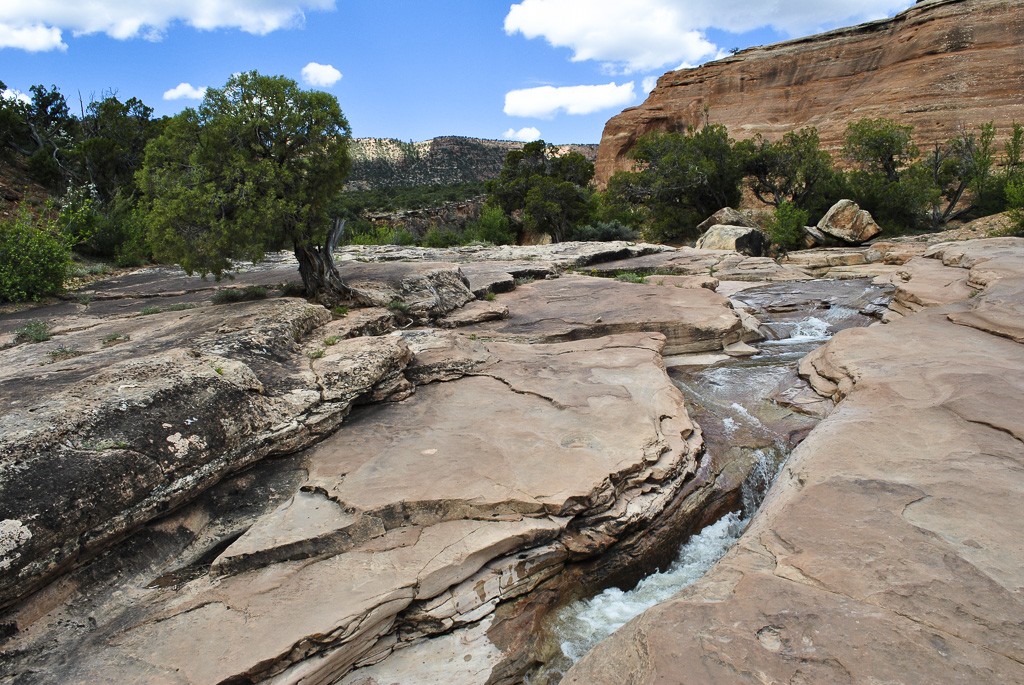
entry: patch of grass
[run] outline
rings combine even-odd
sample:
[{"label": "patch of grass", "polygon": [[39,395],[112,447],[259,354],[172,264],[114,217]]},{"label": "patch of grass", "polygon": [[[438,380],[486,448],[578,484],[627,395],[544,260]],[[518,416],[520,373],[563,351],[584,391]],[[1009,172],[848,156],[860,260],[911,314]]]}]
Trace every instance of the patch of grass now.
[{"label": "patch of grass", "polygon": [[325,356],[326,350],[321,348],[322,349],[313,350],[308,352],[307,355],[310,359],[319,359]]},{"label": "patch of grass", "polygon": [[265,287],[252,285],[242,288],[227,288],[217,291],[211,298],[214,304],[224,304],[265,299],[268,295],[268,291]]},{"label": "patch of grass", "polygon": [[49,325],[46,322],[37,320],[27,322],[15,331],[16,335],[15,342],[22,342],[37,343],[46,341],[52,338]]},{"label": "patch of grass", "polygon": [[513,279],[516,286],[528,285],[536,280],[534,276],[524,276]]},{"label": "patch of grass", "polygon": [[183,311],[192,309],[197,308],[198,305],[194,303],[176,303],[167,307],[167,311]]},{"label": "patch of grass", "polygon": [[104,346],[109,346],[121,343],[130,340],[130,336],[120,332],[113,332],[103,337],[102,342]]},{"label": "patch of grass", "polygon": [[301,281],[294,281],[290,282],[282,283],[279,288],[283,297],[305,297],[306,291],[304,286]]},{"label": "patch of grass", "polygon": [[405,314],[408,314],[410,310],[410,306],[405,302],[397,299],[393,299],[387,306],[387,308],[393,311]]},{"label": "patch of grass", "polygon": [[48,353],[53,362],[62,361],[84,355],[85,353],[75,348],[59,345],[58,347]]},{"label": "patch of grass", "polygon": [[341,339],[337,336],[328,336],[323,341],[326,346],[333,346],[337,344]]},{"label": "patch of grass", "polygon": [[623,272],[615,276],[615,280],[622,282],[641,284],[645,283],[646,277],[635,272]]},{"label": "patch of grass", "polygon": [[92,294],[80,293],[75,296],[76,301],[80,304],[85,305],[90,304],[93,298]]},{"label": "patch of grass", "polygon": [[490,302],[495,301],[496,297],[495,293],[493,292],[488,291],[484,296],[483,300]]},{"label": "patch of grass", "polygon": [[223,375],[223,371],[224,372],[222,367],[217,366],[212,369],[219,375]]},{"label": "patch of grass", "polygon": [[331,309],[332,314],[335,319],[339,318],[343,318],[347,316],[350,310],[348,306],[336,306]]},{"label": "patch of grass", "polygon": [[151,305],[143,308],[140,312],[141,315],[149,315],[161,313],[163,311],[161,307],[155,305]]}]

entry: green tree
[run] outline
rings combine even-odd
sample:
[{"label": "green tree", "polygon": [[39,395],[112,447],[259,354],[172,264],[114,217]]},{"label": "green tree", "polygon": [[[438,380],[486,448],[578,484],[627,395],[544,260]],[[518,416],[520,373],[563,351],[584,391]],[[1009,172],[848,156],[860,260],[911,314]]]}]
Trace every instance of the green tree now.
[{"label": "green tree", "polygon": [[821,149],[817,128],[810,127],[785,134],[779,142],[771,142],[758,135],[754,141],[746,161],[746,173],[751,176],[751,188],[756,197],[763,202],[778,207],[784,202],[806,209],[818,209],[824,203],[823,192],[827,183],[835,173],[831,157],[827,152]]},{"label": "green tree", "polygon": [[150,242],[157,257],[178,263],[189,272],[219,276],[232,267],[232,259],[261,260],[266,250],[290,245],[294,250],[307,294],[330,306],[349,294],[335,267],[332,252],[343,230],[343,222],[331,220],[327,207],[340,190],[351,164],[347,146],[352,134],[335,98],[325,92],[301,90],[293,80],[280,76],[265,76],[254,71],[233,76],[222,89],[209,89],[197,110],[187,109],[172,119],[160,136],[148,144],[139,178]]},{"label": "green tree", "polygon": [[562,155],[542,141],[527,143],[522,149],[509,152],[498,178],[488,184],[489,201],[498,207],[514,222],[526,230],[550,234],[554,242],[564,241],[574,227],[587,223],[591,217],[591,193],[588,187],[594,175],[594,165],[580,153],[570,152]]},{"label": "green tree", "polygon": [[684,132],[653,132],[640,137],[631,153],[640,170],[615,174],[609,182],[609,190],[622,202],[645,206],[645,232],[650,240],[685,241],[697,238],[696,225],[719,209],[739,204],[745,163],[744,148],[733,144],[725,127],[720,125],[707,125],[698,130],[691,128]]},{"label": "green tree", "polygon": [[890,231],[900,231],[915,227],[928,215],[928,210],[936,205],[941,193],[931,169],[925,164],[918,161],[919,150],[912,140],[913,127],[900,125],[888,119],[862,119],[850,124],[847,129],[844,148],[845,156],[859,166],[845,175],[845,194],[870,213],[879,224]]},{"label": "green tree", "polygon": [[849,124],[845,136],[844,155],[849,159],[860,164],[865,171],[883,175],[889,183],[898,182],[902,171],[918,158],[919,151],[912,139],[913,126],[901,125],[891,120],[883,118],[874,119],[864,118]]}]

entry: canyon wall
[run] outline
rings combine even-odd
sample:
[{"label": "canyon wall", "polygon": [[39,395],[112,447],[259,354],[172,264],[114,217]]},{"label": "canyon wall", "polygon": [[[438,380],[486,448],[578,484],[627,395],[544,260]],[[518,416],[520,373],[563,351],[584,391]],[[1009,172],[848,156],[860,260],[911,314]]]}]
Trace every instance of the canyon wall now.
[{"label": "canyon wall", "polygon": [[734,138],[745,139],[760,133],[770,139],[805,126],[817,126],[825,147],[837,151],[848,123],[864,117],[886,117],[914,126],[916,142],[922,147],[951,138],[960,126],[972,127],[993,120],[1003,137],[1012,121],[1024,122],[1024,4],[1018,0],[926,0],[892,18],[768,46],[755,47],[694,69],[677,70],[664,74],[643,105],[623,111],[606,124],[598,152],[596,179],[602,188],[614,172],[630,168],[629,152],[639,135],[655,130],[672,130],[708,122],[726,125]]}]

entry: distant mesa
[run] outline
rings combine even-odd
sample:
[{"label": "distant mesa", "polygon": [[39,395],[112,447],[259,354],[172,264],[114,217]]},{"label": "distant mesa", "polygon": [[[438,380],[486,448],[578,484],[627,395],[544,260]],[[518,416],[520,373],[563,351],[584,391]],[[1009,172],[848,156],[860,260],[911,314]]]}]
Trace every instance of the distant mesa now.
[{"label": "distant mesa", "polygon": [[[351,146],[353,165],[348,182],[348,189],[361,190],[385,188],[464,184],[486,181],[498,176],[509,151],[523,148],[524,143],[453,136],[446,136],[420,142],[405,142],[391,138],[358,138],[353,140]],[[557,146],[564,152],[573,151],[580,152],[593,162],[597,156],[597,144]]]},{"label": "distant mesa", "polygon": [[1024,74],[1024,12],[1018,0],[931,0],[918,4],[888,20],[877,21],[773,45],[748,49],[698,68],[673,71],[663,75],[643,105],[623,111],[605,125],[596,165],[596,180],[602,188],[614,172],[630,168],[629,151],[642,134],[700,125],[704,121],[726,125],[734,139],[750,138],[759,133],[770,139],[805,126],[817,126],[824,147],[837,151],[848,123],[866,117],[886,117],[914,126],[916,142],[923,147],[955,136],[958,126],[972,128],[990,120],[1003,132],[1015,121],[1024,121],[1024,98],[1020,97]]}]

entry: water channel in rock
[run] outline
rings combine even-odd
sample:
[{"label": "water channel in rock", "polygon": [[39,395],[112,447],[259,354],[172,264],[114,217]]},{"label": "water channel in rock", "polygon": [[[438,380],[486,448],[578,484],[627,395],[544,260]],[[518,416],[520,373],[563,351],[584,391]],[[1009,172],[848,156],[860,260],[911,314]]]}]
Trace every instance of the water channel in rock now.
[{"label": "water channel in rock", "polygon": [[788,282],[744,289],[731,295],[735,307],[747,310],[760,321],[765,340],[753,344],[761,351],[749,358],[732,359],[708,366],[675,366],[669,372],[686,397],[688,412],[703,431],[707,453],[724,463],[739,460],[745,474],[736,508],[683,543],[674,562],[642,579],[631,589],[610,588],[593,597],[570,603],[559,612],[553,629],[563,654],[547,665],[544,682],[554,682],[551,673],[562,673],[588,650],[645,609],[666,600],[704,575],[739,538],[790,452],[822,417],[821,410],[795,411],[792,398],[802,386],[796,375],[797,361],[841,329],[872,324],[883,311],[891,290],[865,279]]}]

